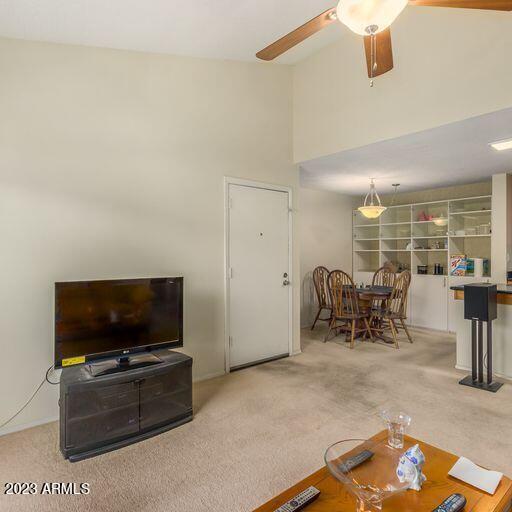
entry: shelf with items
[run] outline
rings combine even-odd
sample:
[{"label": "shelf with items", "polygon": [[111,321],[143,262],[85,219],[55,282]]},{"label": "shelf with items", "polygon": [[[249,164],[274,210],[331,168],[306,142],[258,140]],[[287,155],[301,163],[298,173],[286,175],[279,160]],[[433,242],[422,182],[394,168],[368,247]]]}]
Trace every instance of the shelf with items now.
[{"label": "shelf with items", "polygon": [[448,237],[448,226],[438,226],[432,222],[422,222],[418,223],[414,223],[412,226],[412,238],[423,238],[444,237]]},{"label": "shelf with items", "polygon": [[423,274],[445,276],[448,274],[447,261],[447,250],[416,250],[412,252],[412,268],[414,274],[425,275]]},{"label": "shelf with items", "polygon": [[437,222],[446,225],[448,224],[448,213],[449,205],[448,201],[435,201],[437,202],[422,203],[416,204],[412,206],[412,214],[411,219],[413,223],[431,221],[432,223]]},{"label": "shelf with items", "polygon": [[433,237],[414,237],[412,242],[413,246],[413,250],[448,250],[448,237],[444,236],[435,236]]},{"label": "shelf with items", "polygon": [[374,272],[380,268],[380,251],[355,251],[354,256],[354,270],[358,272]]},{"label": "shelf with items", "polygon": [[489,196],[482,196],[469,198],[459,199],[455,199],[450,201],[450,214],[454,215],[466,213],[474,213],[477,211],[487,212],[491,212],[492,208],[492,196],[488,195]]},{"label": "shelf with items", "polygon": [[[450,237],[449,257],[450,265],[452,265],[452,259],[463,257],[466,259],[466,264],[469,269],[462,275],[470,276],[474,275],[471,270],[475,258],[482,259],[484,268],[483,275],[485,277],[490,276],[491,270],[491,238],[489,235],[483,236],[474,235],[476,236]],[[464,262],[461,267],[464,268]]]},{"label": "shelf with items", "polygon": [[386,211],[381,215],[381,225],[389,224],[393,224],[410,223],[411,219],[411,205],[406,205],[404,206],[392,206],[388,207]]},{"label": "shelf with items", "polygon": [[450,213],[450,234],[453,236],[459,236],[490,235],[491,231],[491,212],[487,211],[476,213]]},{"label": "shelf with items", "polygon": [[401,269],[408,268],[417,276],[418,265],[426,265],[428,274],[434,275],[434,267],[442,267],[441,275],[445,276],[450,275],[451,255],[464,255],[470,260],[477,258],[490,261],[485,266],[490,269],[492,216],[492,205],[491,196],[482,196],[461,199],[426,202],[409,205],[391,206],[377,219],[365,219],[358,211],[354,211],[353,236],[354,272],[373,272],[388,261]]},{"label": "shelf with items", "polygon": [[391,251],[382,251],[382,265],[388,263],[393,265],[399,272],[405,270],[411,270],[411,251],[409,250],[397,251],[399,250],[393,250]]}]

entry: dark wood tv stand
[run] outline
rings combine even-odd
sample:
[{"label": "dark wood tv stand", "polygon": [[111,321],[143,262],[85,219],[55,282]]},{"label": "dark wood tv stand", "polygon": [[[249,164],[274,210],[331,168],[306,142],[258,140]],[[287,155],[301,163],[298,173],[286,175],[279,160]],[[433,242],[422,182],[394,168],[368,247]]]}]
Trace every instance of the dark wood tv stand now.
[{"label": "dark wood tv stand", "polygon": [[183,354],[166,349],[152,352],[163,361],[153,365],[94,377],[85,366],[63,368],[60,384],[60,448],[65,458],[74,462],[114,450],[159,434],[192,420],[193,416],[192,403],[192,358]]}]

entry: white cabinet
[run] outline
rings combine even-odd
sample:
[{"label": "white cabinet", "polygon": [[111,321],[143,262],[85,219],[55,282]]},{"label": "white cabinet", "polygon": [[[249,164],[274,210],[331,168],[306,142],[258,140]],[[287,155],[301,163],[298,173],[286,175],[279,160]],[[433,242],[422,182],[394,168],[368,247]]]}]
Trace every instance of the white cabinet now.
[{"label": "white cabinet", "polygon": [[414,275],[411,280],[410,293],[410,304],[411,316],[409,319],[409,323],[414,326],[446,331],[448,328],[448,278],[444,276],[422,275]]}]

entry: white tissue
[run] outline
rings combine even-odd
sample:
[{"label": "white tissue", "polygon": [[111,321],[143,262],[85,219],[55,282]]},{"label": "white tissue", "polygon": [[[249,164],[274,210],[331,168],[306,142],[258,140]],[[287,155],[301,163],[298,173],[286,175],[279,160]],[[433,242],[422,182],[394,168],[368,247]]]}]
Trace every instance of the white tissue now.
[{"label": "white tissue", "polygon": [[451,469],[448,474],[471,485],[480,489],[490,494],[494,494],[498,485],[504,475],[499,472],[486,470],[478,466],[468,459],[461,457],[459,459]]}]

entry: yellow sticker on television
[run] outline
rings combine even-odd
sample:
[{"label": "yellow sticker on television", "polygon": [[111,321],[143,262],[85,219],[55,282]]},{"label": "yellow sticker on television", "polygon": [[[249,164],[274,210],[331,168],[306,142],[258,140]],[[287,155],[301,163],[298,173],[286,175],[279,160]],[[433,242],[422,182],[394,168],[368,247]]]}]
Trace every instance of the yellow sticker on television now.
[{"label": "yellow sticker on television", "polygon": [[64,367],[85,363],[85,356],[79,356],[77,357],[67,358],[62,360],[62,366]]}]

